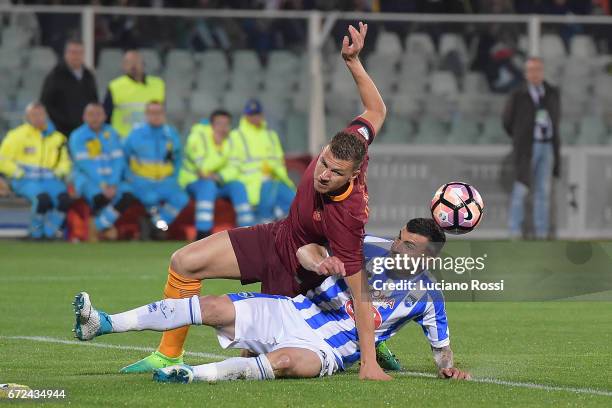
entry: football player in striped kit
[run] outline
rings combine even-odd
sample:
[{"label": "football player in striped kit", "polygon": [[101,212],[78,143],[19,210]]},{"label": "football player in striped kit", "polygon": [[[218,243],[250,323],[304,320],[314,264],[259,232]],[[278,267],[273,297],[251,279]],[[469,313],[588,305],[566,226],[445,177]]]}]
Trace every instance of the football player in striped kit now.
[{"label": "football player in striped kit", "polygon": [[[338,258],[329,255],[324,247],[313,243],[299,248],[298,258],[305,268],[330,275],[321,285],[303,295],[292,297],[244,292],[218,296],[195,296],[183,299],[165,299],[127,312],[111,315],[94,309],[87,293],[82,292],[76,297],[75,306],[76,318],[75,331],[77,338],[87,341],[104,334],[138,330],[166,330],[187,325],[207,325],[215,328],[221,348],[251,349],[258,357],[235,357],[220,362],[193,366],[182,364],[159,369],[154,372],[154,379],[164,382],[216,381],[238,379],[270,379],[286,377],[307,378],[328,375],[344,370],[361,358],[349,287],[342,276],[343,265]],[[419,290],[419,281],[426,285],[434,280],[427,270],[411,271],[383,270],[369,275],[370,287],[374,280],[390,281],[408,278],[417,284],[415,290],[372,291],[376,343],[387,340],[411,320],[419,324],[431,346],[439,378],[470,379],[470,374],[454,367],[444,300],[441,292],[434,290]],[[367,236],[363,248],[368,270],[376,258],[406,254],[410,256],[437,256],[445,242],[444,233],[432,219],[411,219],[393,241]]]}]

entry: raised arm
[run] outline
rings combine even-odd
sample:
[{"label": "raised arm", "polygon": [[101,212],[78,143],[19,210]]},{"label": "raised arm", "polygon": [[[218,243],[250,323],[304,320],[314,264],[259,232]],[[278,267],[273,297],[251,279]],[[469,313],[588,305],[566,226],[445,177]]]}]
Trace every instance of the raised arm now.
[{"label": "raised arm", "polygon": [[375,132],[378,133],[384,122],[386,115],[386,107],[380,94],[373,81],[366,71],[359,59],[359,54],[363,47],[368,28],[367,24],[359,22],[359,31],[351,25],[348,28],[350,36],[350,46],[349,43],[349,36],[345,36],[343,39],[341,55],[345,61],[347,66],[355,81],[365,110],[361,116],[370,122],[374,128]]}]

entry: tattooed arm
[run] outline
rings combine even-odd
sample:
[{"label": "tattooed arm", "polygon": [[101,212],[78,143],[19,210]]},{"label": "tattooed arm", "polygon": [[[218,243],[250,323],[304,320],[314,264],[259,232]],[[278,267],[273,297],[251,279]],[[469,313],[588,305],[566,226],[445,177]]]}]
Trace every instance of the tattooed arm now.
[{"label": "tattooed arm", "polygon": [[468,380],[472,378],[469,373],[458,369],[454,367],[453,358],[453,354],[452,350],[449,345],[444,347],[438,348],[432,347],[432,351],[434,360],[438,369],[438,377],[445,379],[463,379]]}]

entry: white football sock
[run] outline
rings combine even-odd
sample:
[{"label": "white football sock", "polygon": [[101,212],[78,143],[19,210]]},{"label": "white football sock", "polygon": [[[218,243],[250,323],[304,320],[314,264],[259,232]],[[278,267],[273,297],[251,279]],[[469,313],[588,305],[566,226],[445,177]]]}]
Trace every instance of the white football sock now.
[{"label": "white football sock", "polygon": [[243,379],[252,380],[257,380],[274,379],[275,377],[272,366],[266,356],[262,354],[257,357],[249,358],[238,357],[230,358],[220,362],[193,366],[194,379],[200,381],[218,381]]},{"label": "white football sock", "polygon": [[111,315],[110,316],[114,333],[121,332],[147,330],[164,331],[192,324],[201,325],[202,321],[200,307],[199,297],[195,295],[190,298],[176,299],[165,299],[122,313]]}]

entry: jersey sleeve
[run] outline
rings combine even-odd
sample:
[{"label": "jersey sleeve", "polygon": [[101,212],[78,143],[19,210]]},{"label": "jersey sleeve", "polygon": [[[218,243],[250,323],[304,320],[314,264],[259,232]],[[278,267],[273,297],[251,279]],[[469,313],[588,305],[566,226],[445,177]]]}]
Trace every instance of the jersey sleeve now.
[{"label": "jersey sleeve", "polygon": [[414,320],[421,326],[424,333],[432,347],[439,348],[447,346],[450,344],[449,330],[443,295],[439,292],[433,294],[429,294],[428,302],[424,312],[418,319]]},{"label": "jersey sleeve", "polygon": [[333,255],[337,257],[343,262],[347,276],[354,275],[362,270],[364,261],[363,242],[363,238],[365,234],[363,223],[353,218],[348,211],[342,211],[340,206],[333,209],[338,212],[335,217],[330,217],[328,223],[328,238],[329,246]]},{"label": "jersey sleeve", "polygon": [[352,120],[344,130],[346,132],[358,135],[364,139],[367,143],[368,146],[372,143],[376,136],[374,128],[370,122],[364,118],[359,116]]}]

